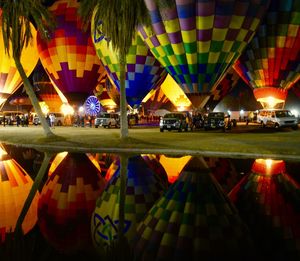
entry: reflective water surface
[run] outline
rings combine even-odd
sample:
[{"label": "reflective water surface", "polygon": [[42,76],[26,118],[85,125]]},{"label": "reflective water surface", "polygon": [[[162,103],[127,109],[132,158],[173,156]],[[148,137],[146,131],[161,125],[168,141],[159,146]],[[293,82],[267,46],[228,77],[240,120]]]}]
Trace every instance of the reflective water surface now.
[{"label": "reflective water surface", "polygon": [[246,159],[161,155],[146,154],[138,155],[122,155],[103,153],[75,153],[63,152],[56,154],[45,153],[32,149],[16,147],[11,145],[0,144],[0,260],[69,260],[82,257],[86,260],[173,260],[218,260],[222,258],[230,258],[236,260],[300,260],[300,196],[299,189],[300,179],[299,172],[300,162],[266,159]]}]

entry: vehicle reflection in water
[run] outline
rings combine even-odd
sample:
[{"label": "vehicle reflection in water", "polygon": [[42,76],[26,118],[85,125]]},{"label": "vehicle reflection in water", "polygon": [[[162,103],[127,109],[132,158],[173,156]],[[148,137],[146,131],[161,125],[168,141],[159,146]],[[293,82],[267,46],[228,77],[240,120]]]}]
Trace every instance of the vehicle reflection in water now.
[{"label": "vehicle reflection in water", "polygon": [[[105,153],[63,153],[53,154],[47,163],[48,154],[32,149],[3,144],[1,151],[3,155],[0,160],[0,260],[64,260],[78,258],[109,260],[175,260],[179,259],[200,260],[214,260],[228,257],[234,260],[256,260],[273,258],[277,260],[300,260],[300,222],[299,162],[257,159],[220,158],[184,155],[180,156],[144,154],[140,155],[121,155]],[[20,228],[20,220],[24,220],[22,226],[23,234],[14,232],[17,220]],[[22,215],[27,212],[26,218],[17,216]]]}]

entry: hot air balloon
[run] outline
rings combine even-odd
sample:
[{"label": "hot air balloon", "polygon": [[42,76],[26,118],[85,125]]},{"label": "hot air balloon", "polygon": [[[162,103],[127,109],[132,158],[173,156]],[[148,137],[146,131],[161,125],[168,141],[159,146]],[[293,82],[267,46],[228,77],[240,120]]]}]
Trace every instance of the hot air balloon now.
[{"label": "hot air balloon", "polygon": [[40,62],[39,62],[34,71],[32,77],[33,84],[35,88],[35,91],[37,96],[41,102],[44,101],[48,107],[49,111],[53,112],[57,111],[57,109],[62,107],[63,102],[53,85],[48,76],[44,68]]},{"label": "hot air balloon", "polygon": [[148,0],[144,0],[150,13],[152,22],[152,29],[141,27],[139,31],[142,37],[154,55],[181,87],[196,108],[203,107],[206,102],[209,98],[211,92],[223,75],[240,55],[245,47],[252,38],[269,3],[269,0],[233,1],[194,1],[190,0],[174,1],[171,7],[163,7],[157,8],[156,1]]},{"label": "hot air balloon", "polygon": [[[141,156],[133,156],[128,159],[125,200],[124,235],[128,240],[131,243],[135,234],[137,224],[141,221],[147,211],[151,208],[154,203],[161,195],[165,188],[162,183],[160,178],[148,167]],[[121,182],[120,175],[120,166],[111,178],[104,192],[98,199],[91,221],[91,225],[92,237],[94,245],[100,251],[111,245],[116,241],[118,233],[120,198],[120,186]]]},{"label": "hot air balloon", "polygon": [[115,86],[116,85],[112,84],[106,72],[104,72],[103,77],[102,77],[100,82],[96,87],[93,92],[95,96],[99,99],[101,105],[104,109],[105,111],[110,112],[115,112],[115,111],[117,107],[120,103],[119,92]]},{"label": "hot air balloon", "polygon": [[218,183],[211,177],[211,172],[203,159],[194,157],[189,162],[176,182],[172,184],[164,194],[154,205],[148,212],[137,228],[137,235],[134,241],[134,252],[136,256],[136,260],[217,260],[227,258],[232,258],[236,260],[241,256],[251,257],[252,244],[247,227],[240,218],[238,212],[225,195],[220,188]]},{"label": "hot air balloon", "polygon": [[[127,103],[133,108],[139,106],[144,98],[150,90],[155,88],[160,85],[160,84],[166,76],[166,72],[157,60],[155,59],[150,51],[138,34],[137,32],[132,42],[132,44],[126,57],[126,77],[125,82]],[[101,60],[109,76],[120,91],[120,69],[118,55],[113,49],[111,44],[109,44],[107,38],[98,30],[101,26],[99,24],[97,31],[93,32],[94,28],[92,23],[92,28],[93,40],[98,56]]]},{"label": "hot air balloon", "polygon": [[186,111],[190,109],[192,104],[191,103],[189,99],[176,82],[172,77],[168,74],[166,78],[160,87],[165,94],[177,109],[179,111]]},{"label": "hot air balloon", "polygon": [[[1,22],[1,13],[0,15],[0,105],[13,93],[20,87],[22,83],[22,79],[17,70],[13,57],[9,57],[5,51],[3,39],[2,35]],[[24,68],[26,75],[29,76],[34,69],[37,63],[39,58],[37,50],[36,41],[37,31],[31,23],[31,30],[33,38],[31,43],[23,49],[21,56],[21,62]]]},{"label": "hot air balloon", "polygon": [[176,108],[163,91],[162,88],[157,88],[159,89],[155,89],[149,92],[143,100],[142,103],[144,112],[153,113],[160,109],[164,109],[170,111],[174,111],[177,109]]},{"label": "hot air balloon", "polygon": [[74,153],[62,153],[53,162],[54,166],[50,165],[51,174],[48,179],[42,190],[40,199],[38,205],[38,224],[41,232],[51,245],[60,252],[70,254],[82,250],[90,249],[91,244],[90,227],[90,223],[91,215],[95,207],[96,200],[103,191],[106,183],[100,172],[90,160],[86,154]]},{"label": "hot air balloon", "polygon": [[[6,234],[14,232],[17,220],[33,184],[32,180],[25,170],[13,159],[10,158],[10,157],[1,145],[0,148],[0,207],[1,211],[0,220],[0,243],[5,242]],[[24,234],[27,234],[35,225],[37,221],[37,210],[39,195],[39,193],[37,193],[34,198],[22,224],[22,229]]]},{"label": "hot air balloon", "polygon": [[76,0],[58,0],[48,9],[56,16],[57,26],[53,33],[51,40],[47,42],[42,40],[39,33],[37,39],[38,50],[41,62],[51,80],[54,84],[67,98],[70,104],[74,104],[77,106],[82,105],[87,97],[92,94],[93,90],[97,85],[104,69],[99,59],[96,54],[92,40],[90,36],[90,32],[83,32],[81,26],[81,21],[77,12],[79,4]]},{"label": "hot air balloon", "polygon": [[286,170],[286,164],[283,160],[261,159],[256,159],[253,164],[250,173],[228,194],[240,213],[241,217],[248,226],[251,232],[254,241],[262,257],[269,259],[280,259],[283,257],[288,260],[297,260],[300,255],[299,243],[300,241],[300,226],[299,219],[300,215],[299,204],[299,184],[289,176]]},{"label": "hot air balloon", "polygon": [[287,92],[300,78],[300,67],[299,63],[300,57],[300,3],[296,0],[276,0],[271,3],[265,18],[259,27],[258,31],[255,36],[247,47],[244,53],[234,65],[234,68],[238,73],[253,90],[255,98],[266,108],[283,107],[287,96]]},{"label": "hot air balloon", "polygon": [[237,84],[240,79],[241,79],[237,73],[231,67],[226,73],[223,78],[223,79],[219,81],[219,84],[215,85],[211,92],[211,95],[208,101],[205,103],[204,108],[209,108],[209,110],[213,111],[214,109],[218,104]]}]

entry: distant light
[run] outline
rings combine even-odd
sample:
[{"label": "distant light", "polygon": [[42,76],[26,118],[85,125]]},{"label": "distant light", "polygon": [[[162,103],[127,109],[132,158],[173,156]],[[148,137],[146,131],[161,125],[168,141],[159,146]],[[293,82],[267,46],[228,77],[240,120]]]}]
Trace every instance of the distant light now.
[{"label": "distant light", "polygon": [[85,107],[81,106],[80,105],[79,110],[80,113],[84,112],[84,108]]},{"label": "distant light", "polygon": [[244,109],[240,110],[240,114],[243,115],[244,114],[244,110],[242,110]]},{"label": "distant light", "polygon": [[72,106],[67,103],[67,104],[65,103],[64,102],[60,108],[61,112],[65,115],[70,115],[74,114],[74,110]]},{"label": "distant light", "polygon": [[291,112],[296,118],[297,116],[298,118],[299,114],[298,110],[294,109],[292,109]]},{"label": "distant light", "polygon": [[229,110],[227,111],[228,115],[231,115],[231,111]]}]

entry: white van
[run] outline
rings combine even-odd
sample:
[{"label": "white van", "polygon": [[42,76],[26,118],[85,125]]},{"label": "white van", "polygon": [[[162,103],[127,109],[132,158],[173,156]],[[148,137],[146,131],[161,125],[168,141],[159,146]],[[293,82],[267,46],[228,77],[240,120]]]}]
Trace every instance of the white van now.
[{"label": "white van", "polygon": [[259,110],[257,117],[257,122],[263,127],[271,127],[275,128],[290,127],[295,130],[298,129],[298,122],[297,118],[288,110],[286,109],[261,109],[263,110]]},{"label": "white van", "polygon": [[[55,118],[55,124],[56,126],[60,126],[64,125],[64,121],[66,119],[64,119],[65,117],[63,113],[57,112],[52,112],[48,114],[54,114]],[[38,125],[41,124],[41,123],[38,116],[36,114],[33,119],[33,123],[34,125]]]}]

